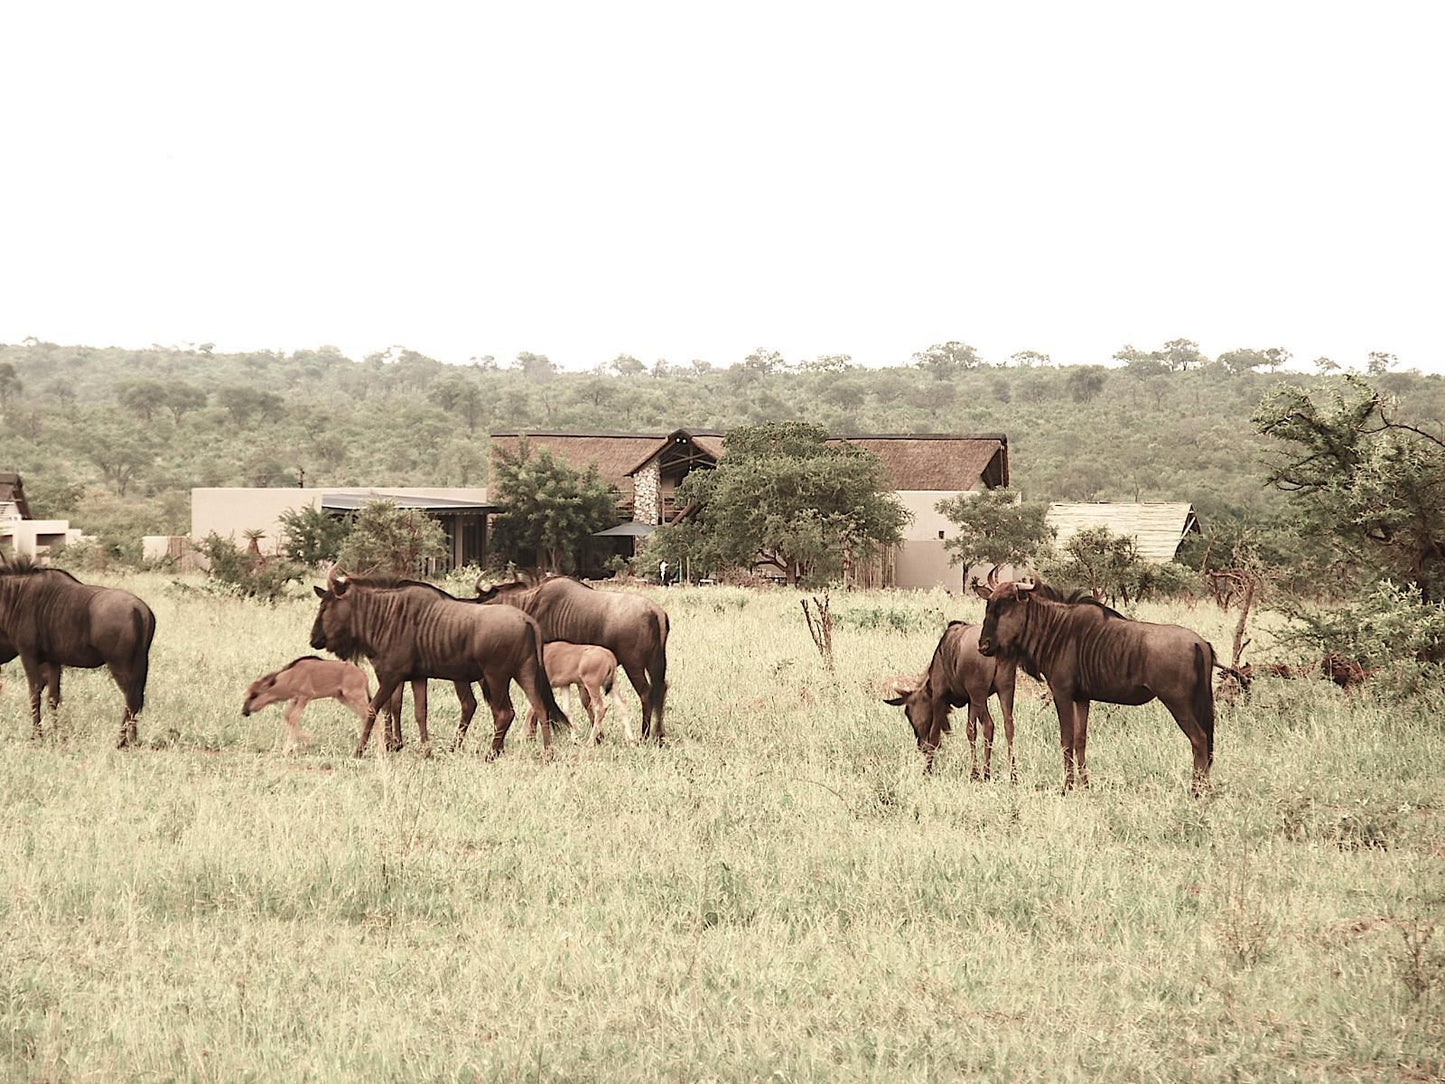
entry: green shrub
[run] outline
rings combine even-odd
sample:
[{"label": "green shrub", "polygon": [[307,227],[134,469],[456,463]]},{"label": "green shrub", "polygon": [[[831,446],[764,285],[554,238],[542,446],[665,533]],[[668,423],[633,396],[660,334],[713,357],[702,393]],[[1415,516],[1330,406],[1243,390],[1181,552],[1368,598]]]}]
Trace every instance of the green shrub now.
[{"label": "green shrub", "polygon": [[307,571],[303,567],[280,557],[268,557],[242,549],[233,541],[211,532],[205,539],[195,544],[195,548],[209,561],[208,585],[222,593],[272,602],[285,596],[288,583],[301,581]]}]

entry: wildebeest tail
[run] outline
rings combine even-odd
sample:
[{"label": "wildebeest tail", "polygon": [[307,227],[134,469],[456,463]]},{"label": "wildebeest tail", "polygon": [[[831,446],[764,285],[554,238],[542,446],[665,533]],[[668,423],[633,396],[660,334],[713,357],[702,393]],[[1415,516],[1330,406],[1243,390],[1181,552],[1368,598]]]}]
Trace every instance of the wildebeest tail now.
[{"label": "wildebeest tail", "polygon": [[665,612],[653,614],[653,619],[656,624],[657,647],[653,657],[648,663],[649,695],[649,708],[653,718],[653,723],[661,734],[667,688],[666,677],[667,662],[666,655],[666,647],[669,630],[669,620]]},{"label": "wildebeest tail", "polygon": [[527,624],[528,634],[532,639],[534,657],[536,661],[536,676],[537,694],[550,723],[564,725],[571,728],[572,724],[555,699],[545,667],[542,639],[539,628],[535,621],[528,620]]},{"label": "wildebeest tail", "polygon": [[125,691],[127,709],[133,715],[139,713],[143,706],[148,673],[149,650],[154,636],[156,624],[153,612],[147,607],[142,605],[133,610],[132,621],[134,641],[130,661],[128,682]]},{"label": "wildebeest tail", "polygon": [[1214,739],[1215,709],[1213,691],[1211,680],[1215,662],[1215,654],[1211,644],[1195,645],[1195,664],[1194,715],[1206,736],[1209,762],[1212,766]]}]

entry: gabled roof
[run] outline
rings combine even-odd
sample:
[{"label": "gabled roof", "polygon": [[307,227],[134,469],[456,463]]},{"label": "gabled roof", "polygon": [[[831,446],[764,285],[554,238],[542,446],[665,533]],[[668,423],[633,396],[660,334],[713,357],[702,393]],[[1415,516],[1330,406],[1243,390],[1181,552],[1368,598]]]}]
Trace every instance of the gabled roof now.
[{"label": "gabled roof", "polygon": [[652,450],[626,472],[626,476],[632,476],[655,457],[664,452],[680,445],[691,445],[712,459],[714,465],[723,453],[725,436],[722,432],[684,429],[675,430],[653,446]]},{"label": "gabled roof", "polygon": [[1187,502],[1101,503],[1052,503],[1046,514],[1046,523],[1057,531],[1056,541],[1061,545],[1079,531],[1088,527],[1104,526],[1116,534],[1135,537],[1141,557],[1158,564],[1173,560],[1186,534],[1201,531],[1193,505]]},{"label": "gabled roof", "polygon": [[32,515],[25,496],[21,477],[18,473],[10,472],[0,472],[0,502],[7,502],[15,504],[19,515],[23,519],[31,519]]}]

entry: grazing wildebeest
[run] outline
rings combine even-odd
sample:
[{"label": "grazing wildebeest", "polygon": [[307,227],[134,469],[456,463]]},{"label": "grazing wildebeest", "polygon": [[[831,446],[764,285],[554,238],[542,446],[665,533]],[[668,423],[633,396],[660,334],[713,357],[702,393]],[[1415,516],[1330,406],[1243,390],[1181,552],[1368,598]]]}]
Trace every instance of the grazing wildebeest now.
[{"label": "grazing wildebeest", "polygon": [[364,671],[350,662],[322,659],[316,656],[304,656],[254,681],[247,689],[241,713],[246,717],[272,704],[290,701],[284,717],[289,731],[284,751],[288,753],[307,740],[299,729],[299,719],[310,700],[333,698],[337,700],[365,721],[370,699],[368,682]]},{"label": "grazing wildebeest", "polygon": [[[517,680],[530,704],[541,711],[544,750],[551,751],[551,722],[571,725],[553,697],[542,659],[542,635],[535,621],[519,610],[486,607],[458,600],[433,585],[403,580],[350,578],[332,573],[325,588],[314,588],[321,602],[311,636],[311,646],[351,660],[363,654],[373,662],[379,686],[370,703],[355,755],[362,756],[378,712],[403,682],[435,676],[458,683],[480,682],[494,717],[494,733],[490,756],[500,755],[513,715],[509,684]],[[424,727],[425,701],[418,705],[419,729]],[[458,729],[458,746],[466,730]]]},{"label": "grazing wildebeest", "polygon": [[991,779],[991,754],[996,727],[987,707],[987,697],[996,693],[1002,707],[1011,781],[1017,781],[1014,745],[1014,701],[1016,666],[1014,658],[987,658],[978,651],[980,626],[954,621],[947,627],[936,648],[927,672],[911,684],[898,682],[895,696],[886,699],[884,703],[903,707],[925,759],[925,772],[931,772],[942,733],[950,731],[949,714],[953,707],[968,707],[967,735],[971,753],[971,779],[980,777],[976,744],[978,725],[982,724],[984,743],[982,778]]},{"label": "grazing wildebeest", "polygon": [[657,743],[664,741],[663,722],[666,692],[666,645],[670,624],[665,610],[640,595],[596,590],[568,577],[550,577],[533,586],[519,581],[500,584],[484,590],[479,582],[477,601],[484,603],[505,603],[523,610],[539,621],[546,641],[558,640],[603,646],[613,652],[640,697],[642,709],[641,737],[649,738],[655,717]]},{"label": "grazing wildebeest", "polygon": [[59,704],[61,667],[68,666],[87,668],[106,666],[125,697],[125,710],[121,720],[118,744],[122,748],[137,741],[137,716],[142,709],[148,669],[148,654],[155,630],[155,618],[148,605],[128,591],[83,584],[65,571],[16,562],[0,568],[0,661],[19,656],[29,684],[34,737],[41,736],[41,692],[48,686],[52,708]]},{"label": "grazing wildebeest", "polygon": [[1040,596],[1031,582],[1005,582],[990,591],[978,649],[986,656],[1016,657],[1030,673],[1041,672],[1049,685],[1059,719],[1065,791],[1073,787],[1077,768],[1079,783],[1087,785],[1086,748],[1090,701],[1137,705],[1159,698],[1191,743],[1193,754],[1192,793],[1199,796],[1207,786],[1213,756],[1214,704],[1211,679],[1215,658],[1212,646],[1192,631],[1180,626],[1129,620],[1101,603],[1087,598],[1064,601]]},{"label": "grazing wildebeest", "polygon": [[[602,741],[602,723],[608,709],[609,696],[621,716],[627,742],[634,740],[626,705],[616,681],[617,659],[611,651],[601,646],[575,644],[565,641],[552,641],[544,644],[544,662],[548,678],[554,690],[567,688],[569,700],[569,715],[572,709],[571,692],[574,685],[580,690],[581,701],[592,725],[590,740],[594,745]],[[530,710],[527,722],[527,738],[532,738],[537,718],[535,710]]]}]

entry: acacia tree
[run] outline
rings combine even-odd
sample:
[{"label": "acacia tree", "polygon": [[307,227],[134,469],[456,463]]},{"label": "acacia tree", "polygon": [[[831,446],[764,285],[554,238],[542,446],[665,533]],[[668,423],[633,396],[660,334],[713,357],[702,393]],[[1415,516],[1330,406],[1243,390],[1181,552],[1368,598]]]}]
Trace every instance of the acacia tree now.
[{"label": "acacia tree", "polygon": [[426,575],[429,563],[446,557],[446,534],[438,522],[419,509],[401,509],[391,500],[368,501],[356,515],[349,532],[339,548],[337,563],[352,573],[405,576]]},{"label": "acacia tree", "polygon": [[1317,399],[1296,385],[1281,385],[1263,399],[1251,419],[1258,432],[1282,442],[1266,483],[1292,495],[1298,507],[1339,555],[1370,573],[1414,582],[1424,601],[1445,599],[1445,439],[1399,419],[1394,406],[1365,380],[1351,374]]},{"label": "acacia tree", "polygon": [[752,568],[769,565],[783,574],[790,583],[827,581],[840,574],[846,559],[866,559],[880,546],[899,543],[909,514],[894,496],[877,456],[843,442],[829,443],[825,429],[808,423],[787,422],[737,427],[728,433],[726,453],[714,471],[694,471],[678,489],[677,503],[697,509],[692,521],[658,530],[652,548],[702,557],[723,567]]},{"label": "acacia tree", "polygon": [[617,523],[617,492],[602,479],[595,463],[580,473],[555,460],[546,447],[533,452],[524,436],[514,453],[499,447],[494,452],[491,498],[504,509],[492,521],[492,548],[517,563],[560,570],[566,565],[576,572],[593,533]]},{"label": "acacia tree", "polygon": [[959,535],[944,542],[952,563],[961,564],[967,569],[980,564],[1030,564],[1048,547],[1055,533],[1045,522],[1047,506],[1044,502],[1024,502],[1011,490],[1002,488],[959,495],[938,501],[935,508],[959,529]]}]

